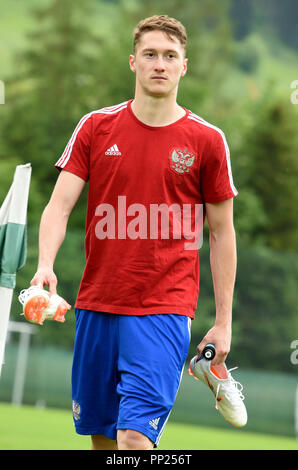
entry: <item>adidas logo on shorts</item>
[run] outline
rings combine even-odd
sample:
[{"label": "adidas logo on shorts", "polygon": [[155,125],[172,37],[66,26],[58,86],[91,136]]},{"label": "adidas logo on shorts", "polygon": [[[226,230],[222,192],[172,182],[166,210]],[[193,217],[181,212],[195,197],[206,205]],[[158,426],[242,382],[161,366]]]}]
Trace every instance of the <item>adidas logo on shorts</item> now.
[{"label": "adidas logo on shorts", "polygon": [[159,421],[160,420],[160,416],[159,418],[153,419],[149,421],[149,424],[156,430],[157,430]]},{"label": "adidas logo on shorts", "polygon": [[114,145],[105,152],[105,155],[116,155],[120,156],[122,155],[118,148],[116,144]]}]

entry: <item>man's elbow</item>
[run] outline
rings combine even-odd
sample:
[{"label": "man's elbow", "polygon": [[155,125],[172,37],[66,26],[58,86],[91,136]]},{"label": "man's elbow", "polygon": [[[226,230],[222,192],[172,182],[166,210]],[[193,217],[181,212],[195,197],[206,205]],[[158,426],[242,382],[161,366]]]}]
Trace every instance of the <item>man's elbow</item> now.
[{"label": "man's elbow", "polygon": [[226,239],[227,237],[233,240],[237,239],[236,238],[236,234],[234,226],[233,221],[229,221],[222,224],[219,224],[215,226],[211,227],[209,227],[209,234],[210,240],[214,241],[218,241],[221,239]]}]

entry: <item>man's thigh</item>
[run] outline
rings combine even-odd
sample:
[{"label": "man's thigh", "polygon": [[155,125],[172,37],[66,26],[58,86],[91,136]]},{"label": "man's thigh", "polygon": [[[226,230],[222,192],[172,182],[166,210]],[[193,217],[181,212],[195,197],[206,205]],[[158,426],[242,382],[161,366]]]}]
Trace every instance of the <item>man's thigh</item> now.
[{"label": "man's thigh", "polygon": [[128,429],[141,432],[157,445],[164,429],[169,415],[174,404],[178,389],[181,381],[183,368],[188,352],[190,340],[190,319],[184,316],[169,314],[159,315],[155,314],[143,316],[124,316],[119,319],[119,356],[118,369],[121,379],[118,384],[117,389],[120,400],[117,429]]},{"label": "man's thigh", "polygon": [[184,364],[187,356],[190,338],[190,320],[186,317],[178,315],[157,315],[133,316],[77,310],[76,333],[72,376],[74,425],[78,434],[104,435],[113,440],[117,440],[117,429],[127,429],[140,432],[157,445],[175,400],[180,383]]},{"label": "man's thigh", "polygon": [[117,371],[118,353],[118,320],[117,315],[76,309],[76,327],[72,374],[72,385],[73,417],[76,430],[79,434],[92,435],[106,435],[109,439],[116,440],[116,426],[119,408],[119,400],[117,394],[117,384],[119,380]]}]

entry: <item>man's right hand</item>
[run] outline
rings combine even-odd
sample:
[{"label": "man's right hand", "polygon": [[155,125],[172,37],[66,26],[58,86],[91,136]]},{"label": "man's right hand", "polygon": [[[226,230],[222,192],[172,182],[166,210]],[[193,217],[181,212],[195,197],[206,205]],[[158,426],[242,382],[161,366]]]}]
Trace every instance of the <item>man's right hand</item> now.
[{"label": "man's right hand", "polygon": [[45,285],[49,286],[49,292],[52,294],[57,294],[57,278],[54,272],[51,268],[45,267],[41,267],[43,268],[38,268],[37,272],[35,274],[30,283],[31,286],[35,286],[39,285],[42,289]]}]

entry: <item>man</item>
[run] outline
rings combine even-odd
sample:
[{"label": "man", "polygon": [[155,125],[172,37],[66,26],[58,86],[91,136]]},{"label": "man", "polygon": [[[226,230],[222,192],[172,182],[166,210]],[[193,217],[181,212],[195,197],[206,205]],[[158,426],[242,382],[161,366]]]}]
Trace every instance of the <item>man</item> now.
[{"label": "man", "polygon": [[[134,54],[129,56],[129,67],[136,76],[135,99],[92,112],[81,119],[56,166],[60,173],[51,198],[42,216],[40,228],[40,249],[38,269],[30,285],[48,285],[50,292],[56,292],[57,279],[53,269],[55,257],[65,235],[68,218],[85,184],[90,183],[86,224],[86,264],[76,303],[76,331],[72,381],[74,422],[78,433],[91,435],[93,449],[150,449],[157,446],[177,394],[190,342],[190,324],[197,306],[199,278],[198,249],[186,249],[185,240],[174,231],[170,237],[160,223],[154,231],[153,223],[155,206],[180,209],[203,205],[210,231],[210,257],[216,305],[216,322],[197,348],[200,354],[207,343],[213,343],[217,351],[212,364],[220,370],[230,349],[231,335],[232,302],[236,265],[236,251],[233,221],[233,198],[237,193],[232,178],[228,148],[223,132],[176,103],[179,81],[186,73],[188,60],[185,56],[187,38],[184,26],[176,20],[163,15],[148,18],[140,22],[134,33]],[[171,230],[175,224],[173,216],[169,223]],[[196,216],[191,212],[191,224]]]}]

